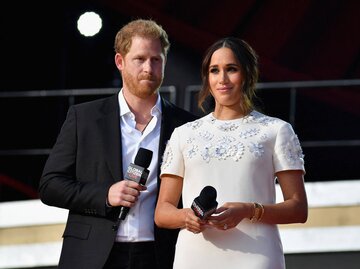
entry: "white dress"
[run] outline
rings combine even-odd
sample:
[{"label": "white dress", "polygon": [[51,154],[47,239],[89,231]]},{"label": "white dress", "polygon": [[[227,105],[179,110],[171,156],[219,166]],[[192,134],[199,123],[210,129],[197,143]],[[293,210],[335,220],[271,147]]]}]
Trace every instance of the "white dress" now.
[{"label": "white dress", "polygon": [[[183,187],[182,198],[184,207],[189,208],[204,186],[211,185],[217,190],[217,201],[220,207],[226,202],[259,202],[265,204],[275,204],[275,173],[284,170],[301,170],[305,171],[302,151],[299,141],[290,124],[280,119],[267,116],[256,111],[252,111],[248,116],[239,119],[223,121],[215,119],[211,113],[195,121],[183,125],[175,129],[168,143],[164,154],[161,173],[177,175],[183,178]],[[277,225],[270,225],[259,223],[252,223],[245,218],[235,228],[223,231],[212,228],[195,235],[184,228],[180,231],[176,247],[174,269],[190,269],[194,268],[221,269],[243,268],[252,269],[278,269],[285,268],[284,256],[280,237]]]}]

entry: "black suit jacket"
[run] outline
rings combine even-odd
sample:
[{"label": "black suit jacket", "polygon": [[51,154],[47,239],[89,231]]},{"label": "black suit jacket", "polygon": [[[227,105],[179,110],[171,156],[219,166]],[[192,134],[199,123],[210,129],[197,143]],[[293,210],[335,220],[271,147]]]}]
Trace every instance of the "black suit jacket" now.
[{"label": "black suit jacket", "polygon": [[[103,268],[115,240],[116,233],[112,228],[119,215],[119,207],[107,208],[105,204],[109,188],[115,182],[123,179],[122,169],[120,115],[117,94],[110,97],[72,106],[69,110],[56,142],[45,165],[39,186],[40,200],[47,205],[70,209],[63,237],[63,244],[58,268],[95,269]],[[162,118],[160,142],[158,156],[161,161],[166,144],[174,128],[187,122],[196,119],[194,115],[162,99]],[[159,268],[168,269],[172,266],[178,230],[161,229],[155,226],[155,241],[157,257]],[[158,176],[158,186],[160,186],[160,180]],[[157,171],[160,173],[160,163]]]}]

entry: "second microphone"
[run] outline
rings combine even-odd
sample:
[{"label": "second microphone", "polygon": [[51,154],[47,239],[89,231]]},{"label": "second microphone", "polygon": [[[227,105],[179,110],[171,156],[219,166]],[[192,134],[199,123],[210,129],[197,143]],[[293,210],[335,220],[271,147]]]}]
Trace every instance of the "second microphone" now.
[{"label": "second microphone", "polygon": [[[128,167],[126,173],[124,177],[127,180],[135,181],[141,185],[145,185],[148,177],[149,176],[149,172],[148,168],[150,164],[152,159],[153,153],[152,151],[144,148],[139,148],[138,152],[135,158],[134,163],[131,163]],[[119,219],[120,220],[124,220],[126,217],[130,209],[129,207],[122,207],[120,212]]]}]

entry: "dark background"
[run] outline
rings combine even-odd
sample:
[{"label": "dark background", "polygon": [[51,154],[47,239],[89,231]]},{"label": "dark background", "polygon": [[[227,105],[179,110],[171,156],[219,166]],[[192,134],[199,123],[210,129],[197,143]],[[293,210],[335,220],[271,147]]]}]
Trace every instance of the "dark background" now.
[{"label": "dark background", "polygon": [[[67,97],[9,97],[8,93],[48,90],[121,88],[120,76],[114,64],[114,38],[118,29],[133,18],[152,18],[162,25],[169,35],[171,46],[165,73],[164,86],[174,85],[177,89],[177,105],[184,106],[184,95],[188,85],[200,85],[200,68],[202,56],[206,48],[217,39],[231,35],[245,39],[257,52],[260,59],[260,83],[295,81],[349,80],[360,79],[360,1],[352,0],[344,1],[300,0],[296,1],[278,0],[214,1],[116,0],[90,1],[14,1],[2,4],[1,11],[0,59],[1,67],[0,93],[7,94],[0,97],[0,201],[7,201],[37,198],[36,188],[47,156],[46,150],[51,148],[63,122],[69,105]],[[360,86],[298,89],[296,103],[296,122],[294,128],[304,146],[307,173],[306,181],[322,181],[360,179],[359,144],[352,146],[305,146],[308,141],[360,141]],[[290,91],[286,89],[259,90],[262,111],[288,121]],[[86,38],[76,30],[76,21],[84,11],[96,11],[102,18],[104,25],[97,36]],[[76,97],[75,104],[102,96]]]}]

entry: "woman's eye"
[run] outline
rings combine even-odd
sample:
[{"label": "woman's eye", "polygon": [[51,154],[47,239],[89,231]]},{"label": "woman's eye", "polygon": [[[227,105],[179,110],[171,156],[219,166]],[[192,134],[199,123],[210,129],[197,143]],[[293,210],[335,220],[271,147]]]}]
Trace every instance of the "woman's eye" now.
[{"label": "woman's eye", "polygon": [[236,72],[239,70],[235,67],[229,67],[227,70],[227,71],[232,72]]},{"label": "woman's eye", "polygon": [[208,71],[211,73],[217,73],[218,71],[218,69],[216,68],[212,68]]}]

